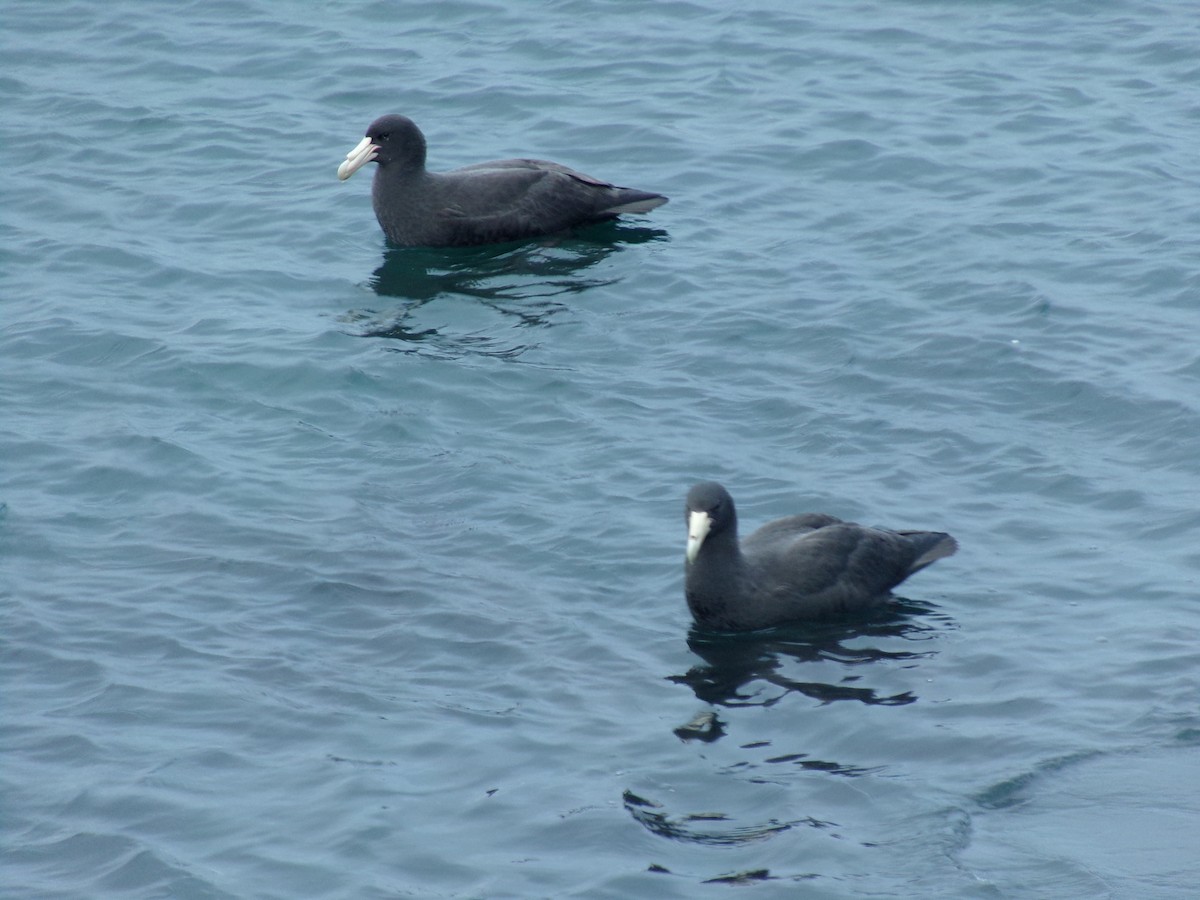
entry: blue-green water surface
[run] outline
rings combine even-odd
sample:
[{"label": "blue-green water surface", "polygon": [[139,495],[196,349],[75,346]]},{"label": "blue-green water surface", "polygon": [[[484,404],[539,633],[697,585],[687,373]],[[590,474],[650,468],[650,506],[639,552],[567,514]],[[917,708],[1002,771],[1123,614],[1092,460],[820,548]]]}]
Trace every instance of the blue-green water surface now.
[{"label": "blue-green water surface", "polygon": [[[0,220],[0,596],[4,895],[21,898],[941,897],[1192,897],[1200,871],[1200,20],[1186,2],[584,2],[39,2],[16,0],[2,11],[4,200]],[[692,633],[682,594],[683,494],[707,477],[730,487],[747,527],[799,510],[955,534],[962,550],[906,583],[895,616],[732,638]],[[434,169],[520,154],[551,159],[673,199],[648,217],[520,245],[457,252],[387,249],[370,210],[369,170],[339,184],[334,170],[372,118],[404,112],[425,129]]]}]

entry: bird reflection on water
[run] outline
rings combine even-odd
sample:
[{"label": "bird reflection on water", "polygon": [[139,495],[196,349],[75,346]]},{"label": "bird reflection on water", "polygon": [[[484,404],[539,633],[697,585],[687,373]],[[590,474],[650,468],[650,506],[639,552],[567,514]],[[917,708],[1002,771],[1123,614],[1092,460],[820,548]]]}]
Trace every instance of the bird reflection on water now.
[{"label": "bird reflection on water", "polygon": [[382,261],[366,284],[379,298],[399,300],[397,304],[348,311],[340,319],[350,333],[363,337],[382,338],[398,342],[393,350],[455,358],[471,354],[515,358],[537,344],[530,342],[515,343],[486,329],[454,334],[448,325],[428,324],[431,302],[452,297],[470,298],[501,318],[504,332],[512,328],[550,327],[560,323],[571,309],[567,301],[573,296],[620,280],[591,271],[626,245],[666,240],[666,231],[611,222],[579,229],[566,236],[477,248],[432,249],[388,247]]},{"label": "bird reflection on water", "polygon": [[[955,624],[931,604],[896,598],[889,608],[861,619],[791,625],[757,632],[719,633],[692,628],[687,643],[704,662],[669,680],[686,685],[710,707],[673,731],[681,741],[705,748],[745,729],[746,720],[738,721],[737,707],[769,707],[795,693],[828,704],[841,699],[872,705],[904,706],[919,699],[910,692],[884,696],[870,688],[851,685],[869,674],[872,662],[911,665],[912,661],[932,656],[936,650],[904,648],[906,642],[930,642]],[[633,819],[653,834],[681,842],[709,845],[733,845],[770,839],[791,829],[805,828],[841,839],[843,826],[820,815],[764,817],[759,793],[744,805],[730,799],[731,809],[713,810],[709,802],[701,811],[685,808],[699,799],[668,793],[650,797],[644,792],[625,791],[624,806]],[[780,784],[796,778],[866,778],[884,771],[883,767],[855,765],[822,758],[805,746],[781,752],[770,739],[745,741],[744,732],[732,756],[704,749],[698,752],[724,762],[719,770],[748,784]],[[862,667],[863,674],[846,675],[834,683],[794,679],[784,674],[786,666],[819,667],[826,673],[831,665],[843,673],[847,667]],[[731,882],[772,880],[780,876],[766,869],[734,874]]]},{"label": "bird reflection on water", "polygon": [[790,694],[798,693],[826,704],[841,700],[855,700],[868,705],[903,705],[914,702],[917,696],[908,691],[893,695],[881,695],[872,688],[848,684],[864,677],[858,674],[844,676],[836,683],[797,680],[782,673],[786,664],[833,662],[856,667],[875,662],[915,660],[931,656],[934,650],[885,649],[900,639],[911,642],[928,641],[946,627],[947,621],[933,614],[934,606],[916,601],[896,599],[887,610],[867,618],[829,623],[799,624],[750,633],[718,633],[692,628],[688,640],[689,648],[704,661],[683,674],[669,677],[671,681],[689,686],[701,701],[721,707],[772,706]]}]

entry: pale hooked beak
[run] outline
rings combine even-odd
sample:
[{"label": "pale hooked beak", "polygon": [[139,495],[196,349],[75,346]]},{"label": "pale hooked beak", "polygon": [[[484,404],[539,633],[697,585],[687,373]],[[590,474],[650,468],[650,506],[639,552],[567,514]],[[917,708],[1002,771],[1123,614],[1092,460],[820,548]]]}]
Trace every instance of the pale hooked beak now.
[{"label": "pale hooked beak", "polygon": [[700,511],[690,511],[688,518],[688,532],[686,548],[686,559],[689,564],[693,563],[712,525],[712,519],[707,512]]},{"label": "pale hooked beak", "polygon": [[347,155],[345,160],[339,166],[337,172],[339,180],[347,180],[353,173],[366,164],[376,159],[380,148],[373,144],[371,138],[365,136]]}]

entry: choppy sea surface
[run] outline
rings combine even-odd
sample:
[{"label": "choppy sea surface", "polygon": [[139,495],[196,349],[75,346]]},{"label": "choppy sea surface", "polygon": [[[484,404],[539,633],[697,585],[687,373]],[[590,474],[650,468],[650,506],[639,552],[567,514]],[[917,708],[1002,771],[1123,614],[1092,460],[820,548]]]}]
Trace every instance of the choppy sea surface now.
[{"label": "choppy sea surface", "polygon": [[[1191,2],[521,2],[15,2],[2,11],[4,200],[0,220],[0,593],[4,896],[17,898],[972,897],[1190,898],[1200,880],[1200,21]],[[683,495],[700,478],[727,484],[748,527],[800,510],[955,534],[962,550],[907,582],[891,616],[733,637],[692,632],[682,593]],[[461,252],[388,249],[370,211],[369,170],[339,184],[334,169],[372,118],[404,112],[425,129],[434,169],[523,154],[672,197],[650,216],[541,241]]]}]

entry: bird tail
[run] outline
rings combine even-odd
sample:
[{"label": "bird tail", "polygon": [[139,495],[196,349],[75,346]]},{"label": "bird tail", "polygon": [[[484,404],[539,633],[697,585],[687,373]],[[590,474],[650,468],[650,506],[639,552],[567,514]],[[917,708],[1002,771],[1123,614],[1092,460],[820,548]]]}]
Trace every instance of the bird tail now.
[{"label": "bird tail", "polygon": [[909,574],[914,573],[940,559],[953,555],[958,549],[957,541],[949,534],[937,532],[915,531],[905,531],[899,532],[913,543],[919,554],[909,568]]},{"label": "bird tail", "polygon": [[605,213],[614,215],[623,214],[639,214],[646,213],[668,202],[668,198],[660,194],[629,189],[625,189],[616,199],[616,204],[606,208]]}]

